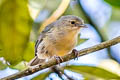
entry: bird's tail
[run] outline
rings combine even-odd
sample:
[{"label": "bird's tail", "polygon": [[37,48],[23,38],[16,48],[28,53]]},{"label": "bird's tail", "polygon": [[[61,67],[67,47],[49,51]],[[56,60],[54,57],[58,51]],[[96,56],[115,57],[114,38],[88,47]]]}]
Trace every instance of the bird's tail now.
[{"label": "bird's tail", "polygon": [[28,66],[34,66],[38,64],[43,64],[41,63],[45,62],[45,59],[39,59],[36,55],[28,64]]}]

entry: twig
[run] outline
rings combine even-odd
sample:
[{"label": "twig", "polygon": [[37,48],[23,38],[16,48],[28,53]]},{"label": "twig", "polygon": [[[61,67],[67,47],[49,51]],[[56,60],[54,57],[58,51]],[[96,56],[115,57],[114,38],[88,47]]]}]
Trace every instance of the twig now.
[{"label": "twig", "polygon": [[[56,60],[54,58],[52,59],[47,62],[46,62],[42,65],[37,66],[33,69],[28,68],[24,70],[14,74],[1,79],[2,80],[12,80],[22,77],[29,75],[30,75],[36,72],[44,69],[55,65],[57,64]],[[111,40],[103,42],[97,45],[87,48],[80,50],[78,56],[81,56],[89,54],[89,53],[97,51],[105,48],[109,47],[118,43],[120,43],[120,36],[117,37]],[[68,54],[64,56],[62,56],[63,62],[65,62],[75,58],[75,57],[74,53],[70,53],[72,54]]]},{"label": "twig", "polygon": [[67,78],[69,80],[74,80],[74,79],[70,77],[65,73],[64,74]]},{"label": "twig", "polygon": [[54,67],[51,67],[52,71],[56,73],[56,75],[57,73],[59,77],[63,80],[64,80],[62,76],[63,74],[61,70],[56,66],[52,66]]},{"label": "twig", "polygon": [[75,80],[70,77],[65,73],[64,72],[64,71],[59,68],[57,67],[59,66],[54,66],[50,68],[52,69],[52,71],[56,73],[56,75],[57,73],[59,77],[63,80],[65,80],[65,79],[62,78],[62,74],[63,75],[67,78],[67,80]]}]

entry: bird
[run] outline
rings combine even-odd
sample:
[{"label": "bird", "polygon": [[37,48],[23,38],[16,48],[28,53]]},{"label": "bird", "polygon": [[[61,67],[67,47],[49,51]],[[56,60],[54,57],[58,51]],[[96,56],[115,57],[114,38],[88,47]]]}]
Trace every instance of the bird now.
[{"label": "bird", "polygon": [[66,15],[59,18],[59,19],[50,24],[46,26],[44,30],[41,32],[37,40],[36,39],[35,50],[35,56],[28,64],[29,66],[33,66],[44,63],[45,62],[52,58],[56,58],[57,61],[59,57],[62,61],[61,56],[62,56],[66,55],[70,53],[71,53],[75,46],[76,46],[77,42],[78,35],[80,31],[80,29],[85,28],[86,26],[83,19],[80,18],[76,16],[72,15]]}]

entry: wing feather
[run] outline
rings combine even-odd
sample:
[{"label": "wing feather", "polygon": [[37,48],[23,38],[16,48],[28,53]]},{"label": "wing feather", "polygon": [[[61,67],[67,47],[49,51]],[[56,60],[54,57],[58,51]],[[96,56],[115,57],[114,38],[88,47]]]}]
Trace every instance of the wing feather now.
[{"label": "wing feather", "polygon": [[40,34],[37,40],[36,39],[35,48],[35,56],[37,56],[36,52],[37,54],[37,49],[40,44],[41,43],[48,32],[49,31],[54,27],[55,22],[52,23],[47,26],[46,27]]}]

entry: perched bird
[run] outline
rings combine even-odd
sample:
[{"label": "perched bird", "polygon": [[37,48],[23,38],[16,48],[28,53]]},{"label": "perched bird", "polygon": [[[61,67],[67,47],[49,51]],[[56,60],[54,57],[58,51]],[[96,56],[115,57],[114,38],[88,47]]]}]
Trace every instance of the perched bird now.
[{"label": "perched bird", "polygon": [[62,16],[61,18],[54,22],[48,25],[40,34],[40,37],[39,35],[37,42],[36,40],[35,49],[35,58],[30,61],[29,66],[33,66],[39,64],[40,64],[51,58],[55,57],[56,58],[60,58],[60,57],[70,53],[73,49],[75,46],[77,42],[77,39],[80,29],[85,27],[84,21],[80,18],[76,16],[70,15],[66,15],[68,16]]}]

